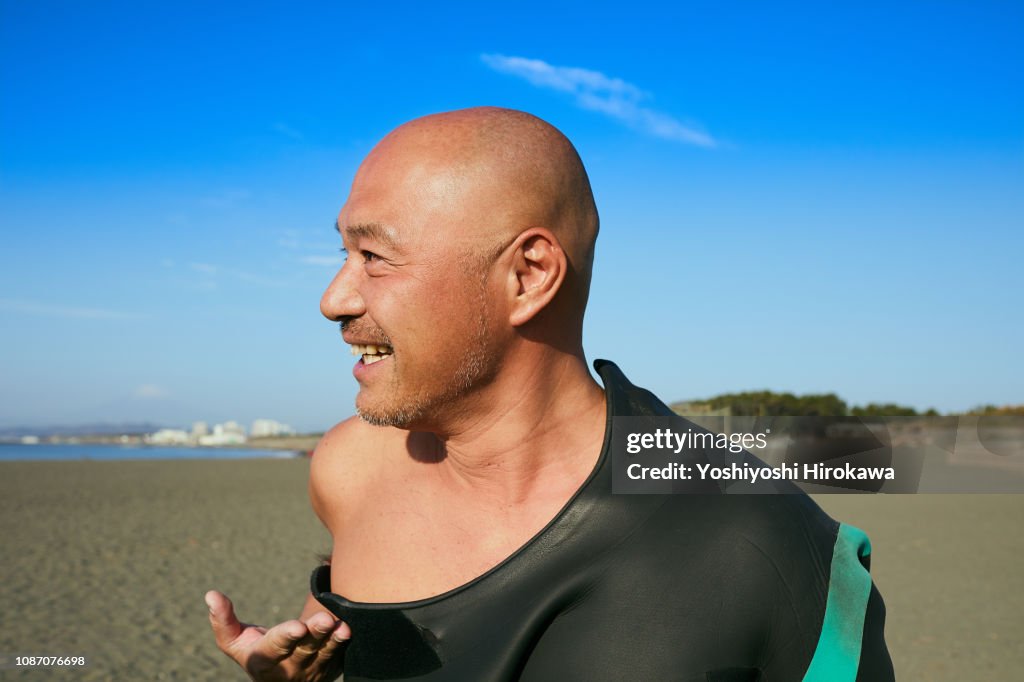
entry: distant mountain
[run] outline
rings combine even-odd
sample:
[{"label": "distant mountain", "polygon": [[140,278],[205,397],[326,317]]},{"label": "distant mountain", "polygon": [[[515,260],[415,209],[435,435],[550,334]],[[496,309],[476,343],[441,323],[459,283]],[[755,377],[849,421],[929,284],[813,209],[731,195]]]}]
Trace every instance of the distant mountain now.
[{"label": "distant mountain", "polygon": [[113,435],[122,434],[137,434],[152,433],[166,426],[150,422],[128,422],[120,423],[100,422],[75,425],[25,426],[4,427],[0,429],[0,439],[17,438],[30,435],[39,437],[60,436]]}]

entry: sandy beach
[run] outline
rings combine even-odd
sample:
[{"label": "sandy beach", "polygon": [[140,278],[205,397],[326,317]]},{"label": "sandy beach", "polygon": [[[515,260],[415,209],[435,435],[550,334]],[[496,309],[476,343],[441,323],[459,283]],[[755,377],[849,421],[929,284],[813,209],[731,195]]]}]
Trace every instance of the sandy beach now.
[{"label": "sandy beach", "polygon": [[[330,542],[306,501],[307,460],[238,460],[230,461],[11,462],[0,464],[0,530],[3,540],[0,604],[0,652],[8,665],[15,655],[85,655],[89,665],[79,669],[2,670],[3,679],[76,680],[239,680],[245,677],[214,647],[202,595],[210,587],[231,595],[244,620],[271,624],[295,615],[306,595],[308,574]],[[888,606],[887,637],[900,680],[956,680],[1013,679],[1024,666],[1024,576],[1019,567],[1024,554],[1024,495],[833,496],[816,498],[832,516],[867,530],[873,542],[872,572]]]},{"label": "sandy beach", "polygon": [[308,591],[308,576],[330,541],[308,506],[306,491],[308,460],[53,462],[0,464],[0,521],[4,543],[0,597],[0,650],[4,655],[61,654],[85,655],[89,664],[82,670],[4,670],[3,679],[134,680],[233,680],[246,678],[212,643],[203,596],[208,588],[220,589],[235,601],[240,617],[250,622],[273,623],[296,616]]}]

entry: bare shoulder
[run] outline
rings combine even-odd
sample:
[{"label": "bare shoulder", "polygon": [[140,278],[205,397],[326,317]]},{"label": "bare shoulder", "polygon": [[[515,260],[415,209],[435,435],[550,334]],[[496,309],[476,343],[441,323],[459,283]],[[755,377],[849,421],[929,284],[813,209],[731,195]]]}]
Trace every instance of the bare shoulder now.
[{"label": "bare shoulder", "polygon": [[324,434],[314,451],[310,465],[309,493],[313,509],[328,529],[344,517],[346,510],[373,496],[380,473],[386,470],[387,463],[404,450],[405,433],[397,429],[373,426],[354,416],[338,424]]}]

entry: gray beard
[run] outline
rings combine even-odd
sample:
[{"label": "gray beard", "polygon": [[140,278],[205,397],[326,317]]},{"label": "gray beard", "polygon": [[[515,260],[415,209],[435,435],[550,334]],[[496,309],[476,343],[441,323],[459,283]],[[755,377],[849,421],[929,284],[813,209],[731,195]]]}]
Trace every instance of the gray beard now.
[{"label": "gray beard", "polygon": [[357,416],[365,422],[374,426],[383,427],[407,428],[428,419],[438,416],[442,410],[456,400],[464,396],[481,383],[486,381],[494,374],[493,367],[489,372],[486,348],[479,344],[473,344],[473,350],[463,356],[463,361],[456,373],[442,390],[428,395],[420,395],[400,406],[365,409],[356,408]]},{"label": "gray beard", "polygon": [[[356,408],[357,415],[366,423],[376,426],[401,428],[406,429],[416,424],[436,420],[446,408],[450,410],[450,403],[466,395],[479,385],[489,382],[497,372],[497,367],[488,343],[487,304],[486,292],[482,277],[478,291],[478,316],[475,337],[470,344],[457,371],[439,391],[415,396],[403,405],[366,410]],[[392,361],[398,360],[393,356]]]}]

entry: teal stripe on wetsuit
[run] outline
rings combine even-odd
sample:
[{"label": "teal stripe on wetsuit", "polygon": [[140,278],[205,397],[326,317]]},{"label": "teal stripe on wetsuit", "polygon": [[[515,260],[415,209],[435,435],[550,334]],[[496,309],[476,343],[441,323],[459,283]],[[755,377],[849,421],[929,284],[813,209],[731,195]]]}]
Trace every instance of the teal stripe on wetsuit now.
[{"label": "teal stripe on wetsuit", "polygon": [[870,575],[862,560],[870,556],[871,546],[867,535],[859,529],[845,524],[840,524],[833,552],[826,610],[819,640],[812,659],[804,678],[804,682],[852,682],[856,680],[860,660],[865,617],[872,584]]}]

